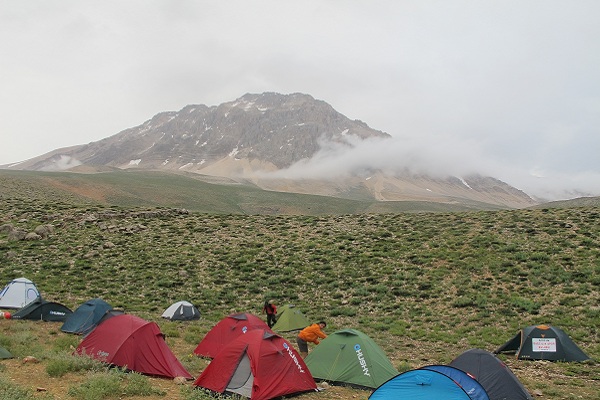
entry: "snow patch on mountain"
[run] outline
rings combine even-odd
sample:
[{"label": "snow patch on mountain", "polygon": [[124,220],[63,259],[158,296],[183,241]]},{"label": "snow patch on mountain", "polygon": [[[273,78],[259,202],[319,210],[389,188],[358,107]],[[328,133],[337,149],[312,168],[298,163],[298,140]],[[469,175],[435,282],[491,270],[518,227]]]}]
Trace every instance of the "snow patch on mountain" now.
[{"label": "snow patch on mountain", "polygon": [[463,178],[459,178],[464,185],[470,189],[473,190],[473,189]]}]

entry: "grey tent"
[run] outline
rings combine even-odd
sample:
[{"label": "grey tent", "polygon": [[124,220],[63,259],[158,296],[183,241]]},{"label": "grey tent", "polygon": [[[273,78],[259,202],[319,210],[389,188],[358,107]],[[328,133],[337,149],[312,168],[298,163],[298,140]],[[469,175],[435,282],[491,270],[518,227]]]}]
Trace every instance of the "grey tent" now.
[{"label": "grey tent", "polygon": [[533,398],[527,391],[518,379],[507,366],[493,354],[487,351],[479,349],[471,349],[463,353],[453,360],[449,365],[453,367],[458,368],[477,380],[483,387],[491,400],[533,400]]},{"label": "grey tent", "polygon": [[5,309],[21,309],[31,302],[36,300],[40,295],[38,290],[34,283],[28,279],[24,278],[17,278],[7,284],[0,293],[0,308]]},{"label": "grey tent", "polygon": [[196,320],[200,318],[200,313],[194,305],[189,302],[185,301],[180,301],[173,304],[166,309],[161,316],[167,319],[177,321]]},{"label": "grey tent", "polygon": [[511,339],[496,350],[495,353],[514,353],[518,359],[561,361],[585,361],[590,359],[570,338],[565,332],[556,327],[548,325],[539,325],[525,328],[521,330]]},{"label": "grey tent", "polygon": [[12,315],[12,319],[17,319],[38,320],[56,322],[63,322],[72,312],[69,308],[59,303],[43,300],[41,296]]}]

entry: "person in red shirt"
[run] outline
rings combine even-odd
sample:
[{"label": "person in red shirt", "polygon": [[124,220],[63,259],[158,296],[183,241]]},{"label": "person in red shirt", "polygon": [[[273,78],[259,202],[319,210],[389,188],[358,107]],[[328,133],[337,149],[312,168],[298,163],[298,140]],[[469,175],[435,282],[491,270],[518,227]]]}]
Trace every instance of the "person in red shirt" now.
[{"label": "person in red shirt", "polygon": [[267,316],[267,323],[270,329],[276,322],[277,309],[275,303],[274,299],[269,301],[267,303],[266,301],[262,311],[265,312]]},{"label": "person in red shirt", "polygon": [[319,339],[324,339],[328,336],[322,330],[328,325],[323,321],[318,322],[309,326],[300,331],[296,339],[300,354],[304,359],[308,354],[308,342],[311,342],[317,345],[320,343]]}]

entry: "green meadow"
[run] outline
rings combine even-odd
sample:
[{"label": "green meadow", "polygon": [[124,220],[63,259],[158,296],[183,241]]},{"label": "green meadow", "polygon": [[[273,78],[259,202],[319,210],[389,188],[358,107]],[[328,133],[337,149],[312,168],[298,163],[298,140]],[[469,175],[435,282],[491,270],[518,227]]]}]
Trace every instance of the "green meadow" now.
[{"label": "green meadow", "polygon": [[[278,304],[295,304],[312,320],[326,319],[329,332],[351,327],[369,334],[383,349],[399,370],[449,362],[465,350],[476,347],[492,351],[523,327],[545,323],[561,327],[592,359],[600,360],[600,207],[595,203],[579,207],[566,205],[518,210],[432,210],[432,205],[397,204],[395,211],[370,204],[309,196],[270,194],[270,200],[234,186],[221,187],[219,193],[206,189],[206,201],[199,190],[190,198],[184,187],[162,194],[144,178],[138,188],[130,186],[124,194],[99,182],[101,175],[84,175],[79,183],[61,181],[60,174],[0,174],[0,204],[0,276],[4,281],[23,276],[35,282],[45,299],[62,303],[73,309],[86,300],[100,297],[115,307],[159,323],[176,355],[196,377],[207,364],[189,355],[208,330],[224,316],[234,312],[260,313],[265,299],[275,298]],[[59,332],[60,324],[0,320],[0,343],[21,358],[31,354],[39,359],[43,374],[71,380],[74,388],[63,396],[50,388],[38,397],[27,381],[16,379],[6,361],[0,362],[0,379],[33,398],[77,398],[77,393],[84,393],[92,374],[116,381],[123,389],[137,378],[110,372],[93,363],[74,361],[69,354],[80,338]],[[530,392],[551,399],[599,399],[600,368],[596,362],[566,363],[519,361],[510,356],[500,355]],[[200,309],[202,320],[178,325],[160,320],[161,311],[177,300],[189,300]],[[163,389],[175,383],[152,380],[132,383],[139,386],[150,385],[146,395],[133,390],[132,398],[173,398],[168,390],[176,390],[180,399],[201,398],[201,394],[186,387]],[[369,391],[331,388],[317,394],[303,395],[298,398],[368,398]],[[35,240],[10,240],[8,229],[30,232],[42,224],[54,227],[49,236]],[[305,200],[318,209],[308,213]]]}]

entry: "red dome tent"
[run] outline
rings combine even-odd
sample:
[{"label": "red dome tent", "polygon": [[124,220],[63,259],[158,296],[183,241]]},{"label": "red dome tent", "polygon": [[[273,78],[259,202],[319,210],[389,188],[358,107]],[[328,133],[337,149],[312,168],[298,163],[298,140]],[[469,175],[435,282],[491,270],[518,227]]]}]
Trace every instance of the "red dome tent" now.
[{"label": "red dome tent", "polygon": [[76,352],[80,354],[86,354],[98,360],[134,371],[150,375],[161,376],[172,378],[179,377],[192,378],[168,347],[157,324],[128,314],[122,314],[106,320],[96,327],[77,347]]},{"label": "red dome tent", "polygon": [[194,385],[220,393],[235,393],[253,400],[271,399],[309,391],[317,391],[314,379],[303,360],[289,342],[267,329],[254,329],[238,337],[224,347],[205,369],[195,382]]},{"label": "red dome tent", "polygon": [[265,329],[272,332],[264,321],[255,315],[247,313],[241,313],[227,316],[214,326],[205,336],[193,352],[199,356],[214,358],[222,348],[240,335],[255,329]]}]

